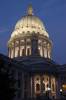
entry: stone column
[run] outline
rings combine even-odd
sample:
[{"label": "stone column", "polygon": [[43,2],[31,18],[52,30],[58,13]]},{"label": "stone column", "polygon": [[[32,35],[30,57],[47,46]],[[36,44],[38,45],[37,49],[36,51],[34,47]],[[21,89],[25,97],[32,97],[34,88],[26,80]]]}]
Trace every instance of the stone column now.
[{"label": "stone column", "polygon": [[47,58],[49,58],[48,52],[49,52],[48,46],[48,42],[47,45]]},{"label": "stone column", "polygon": [[30,98],[31,98],[31,91],[32,93],[31,88],[31,79],[29,75],[27,75],[27,97]]},{"label": "stone column", "polygon": [[47,44],[45,40],[44,43],[45,41],[44,46],[44,57],[47,58]]},{"label": "stone column", "polygon": [[12,58],[11,57],[11,51],[9,46],[8,48],[8,57]]},{"label": "stone column", "polygon": [[41,85],[40,83],[41,89],[41,94],[43,94],[43,78],[41,74]]},{"label": "stone column", "polygon": [[47,53],[47,59],[48,57],[48,43],[46,43],[46,47]]},{"label": "stone column", "polygon": [[12,57],[12,46],[10,49],[11,55],[11,59]]},{"label": "stone column", "polygon": [[42,45],[43,47],[42,42],[41,40],[40,52],[41,50],[41,55],[43,58],[43,50]]},{"label": "stone column", "polygon": [[30,93],[32,99],[32,77],[31,75],[30,82],[31,86],[31,90]]},{"label": "stone column", "polygon": [[32,98],[36,97],[35,96],[35,92],[34,81],[34,76],[32,76]]},{"label": "stone column", "polygon": [[44,49],[43,40],[42,42],[42,52],[44,58]]},{"label": "stone column", "polygon": [[49,94],[50,99],[52,95],[51,92],[51,75],[49,75],[49,87],[50,89]]},{"label": "stone column", "polygon": [[15,56],[15,40],[14,42],[14,58]]},{"label": "stone column", "polygon": [[24,46],[25,52],[24,50],[25,54],[26,56],[26,45],[27,47],[26,43],[26,39],[24,39]]},{"label": "stone column", "polygon": [[62,78],[58,77],[56,79],[56,96],[59,100],[60,99],[60,95],[61,83],[61,79]]},{"label": "stone column", "polygon": [[[15,76],[16,82],[15,86],[18,90],[18,80],[17,82],[18,78],[18,71],[16,69],[15,74]],[[18,91],[16,91],[16,95],[14,100],[18,100]]]},{"label": "stone column", "polygon": [[11,48],[9,48],[9,53],[11,59]]},{"label": "stone column", "polygon": [[22,100],[24,97],[24,73],[22,73]]},{"label": "stone column", "polygon": [[19,57],[20,55],[20,39],[19,41]]},{"label": "stone column", "polygon": [[10,58],[10,53],[9,48],[8,46],[8,55]]}]

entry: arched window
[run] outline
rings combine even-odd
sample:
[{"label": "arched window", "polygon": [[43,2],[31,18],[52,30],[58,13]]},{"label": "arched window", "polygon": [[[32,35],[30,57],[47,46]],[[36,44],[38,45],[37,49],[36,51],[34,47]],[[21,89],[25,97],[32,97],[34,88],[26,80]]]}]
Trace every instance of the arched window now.
[{"label": "arched window", "polygon": [[47,89],[49,87],[48,83],[47,85]]},{"label": "arched window", "polygon": [[18,49],[18,53],[17,56],[20,56],[20,51]]},{"label": "arched window", "polygon": [[27,33],[30,33],[30,31],[27,31]]},{"label": "arched window", "polygon": [[52,91],[55,91],[54,86],[54,84],[52,84]]},{"label": "arched window", "polygon": [[25,56],[25,49],[23,47],[22,52],[22,56]]},{"label": "arched window", "polygon": [[38,94],[41,92],[41,87],[40,76],[35,76],[34,82],[35,86],[35,93]]},{"label": "arched window", "polygon": [[22,33],[24,34],[26,32],[23,31]]},{"label": "arched window", "polygon": [[30,48],[27,48],[27,54],[29,57],[30,53]]},{"label": "arched window", "polygon": [[40,91],[40,84],[38,82],[36,85],[36,92]]}]

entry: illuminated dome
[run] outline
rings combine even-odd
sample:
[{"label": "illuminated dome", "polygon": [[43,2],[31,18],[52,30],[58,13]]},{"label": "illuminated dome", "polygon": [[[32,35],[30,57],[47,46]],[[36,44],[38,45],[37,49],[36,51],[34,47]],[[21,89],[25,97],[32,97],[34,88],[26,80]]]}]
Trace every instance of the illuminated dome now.
[{"label": "illuminated dome", "polygon": [[45,28],[42,22],[38,17],[34,16],[32,7],[31,4],[28,8],[27,13],[27,15],[22,17],[22,19],[17,22],[15,26],[14,31],[12,32],[10,40],[8,42],[8,51],[9,49],[8,54],[10,58],[11,58],[23,56],[27,56],[34,55],[32,56],[38,55],[42,57],[49,58],[51,58],[51,51],[52,43],[50,39],[49,40],[49,36],[45,29]]},{"label": "illuminated dome", "polygon": [[27,14],[28,13],[26,16],[22,17],[22,19],[17,22],[15,26],[15,28],[11,36],[11,38],[15,37],[16,36],[20,36],[24,34],[27,34],[29,32],[31,35],[33,32],[43,34],[45,36],[49,37],[48,33],[47,33],[43,24],[41,20],[37,17],[33,15],[33,10],[31,6],[28,8]]}]

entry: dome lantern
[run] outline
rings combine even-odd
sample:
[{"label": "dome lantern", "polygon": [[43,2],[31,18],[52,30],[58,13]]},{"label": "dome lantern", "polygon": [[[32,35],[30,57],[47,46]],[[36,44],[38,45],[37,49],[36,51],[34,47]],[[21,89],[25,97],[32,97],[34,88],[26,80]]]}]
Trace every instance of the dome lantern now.
[{"label": "dome lantern", "polygon": [[33,15],[33,9],[31,3],[28,7],[27,13],[29,14],[27,15]]}]

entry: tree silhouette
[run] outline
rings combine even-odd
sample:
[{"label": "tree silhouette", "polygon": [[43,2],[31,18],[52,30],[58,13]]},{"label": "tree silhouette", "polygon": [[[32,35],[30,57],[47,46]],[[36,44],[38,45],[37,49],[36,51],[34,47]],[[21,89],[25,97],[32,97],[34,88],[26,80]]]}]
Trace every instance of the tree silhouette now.
[{"label": "tree silhouette", "polygon": [[0,100],[6,100],[4,99],[8,100],[12,100],[14,98],[16,90],[15,86],[16,80],[12,77],[9,76],[13,76],[9,74],[9,70],[11,70],[7,67],[9,67],[7,64],[7,62],[5,66],[4,60],[0,58]]}]

